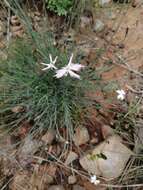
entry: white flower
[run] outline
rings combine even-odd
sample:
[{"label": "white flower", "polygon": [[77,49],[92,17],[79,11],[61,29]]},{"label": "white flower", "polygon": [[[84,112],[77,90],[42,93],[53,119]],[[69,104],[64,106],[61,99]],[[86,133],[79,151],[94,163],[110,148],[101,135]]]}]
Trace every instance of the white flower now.
[{"label": "white flower", "polygon": [[72,63],[73,55],[74,54],[72,54],[69,61],[68,65],[64,67],[63,68],[56,71],[56,75],[55,76],[56,78],[60,78],[64,76],[67,76],[68,74],[72,77],[75,78],[80,79],[80,75],[76,74],[74,71],[78,72],[79,71],[83,68],[84,68],[84,66],[80,64],[76,64]]},{"label": "white flower", "polygon": [[50,62],[49,64],[43,63],[39,63],[41,64],[45,66],[46,66],[46,67],[42,69],[44,71],[50,69],[55,69],[56,71],[57,67],[56,69],[55,64],[56,62],[58,57],[56,55],[56,57],[53,61],[52,58],[51,54],[49,54]]},{"label": "white flower", "polygon": [[121,89],[122,90],[116,90],[116,91],[118,95],[117,94],[117,99],[122,100],[124,100],[126,95],[125,91]]},{"label": "white flower", "polygon": [[98,181],[96,175],[93,175],[92,177],[91,175],[90,182],[96,185],[97,185],[101,182],[100,181],[99,179]]}]

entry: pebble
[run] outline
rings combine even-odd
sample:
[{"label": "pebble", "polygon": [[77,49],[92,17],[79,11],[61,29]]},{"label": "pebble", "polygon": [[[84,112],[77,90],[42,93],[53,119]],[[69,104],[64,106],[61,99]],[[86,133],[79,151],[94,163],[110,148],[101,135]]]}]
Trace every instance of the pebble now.
[{"label": "pebble", "polygon": [[70,151],[65,162],[65,165],[68,165],[78,158],[78,156],[75,152],[71,151]]},{"label": "pebble", "polygon": [[56,136],[56,134],[54,130],[50,130],[43,136],[42,136],[41,140],[46,144],[52,144],[52,143]]},{"label": "pebble", "polygon": [[78,181],[77,180],[76,176],[72,175],[68,177],[68,184],[74,184]]},{"label": "pebble", "polygon": [[104,30],[105,26],[105,25],[101,20],[97,19],[94,26],[93,31],[96,32],[100,32]]},{"label": "pebble", "polygon": [[27,167],[31,166],[31,165],[33,161],[33,156],[39,149],[42,145],[43,144],[39,141],[34,139],[33,140],[31,136],[27,136],[25,139],[25,140],[24,144],[20,147],[20,149],[18,153],[18,156],[19,162],[23,168],[27,168]]},{"label": "pebble", "polygon": [[87,128],[83,127],[78,127],[76,130],[75,134],[74,135],[73,140],[76,146],[79,146],[87,143],[90,139],[90,138]]},{"label": "pebble", "polygon": [[34,139],[31,138],[33,137],[27,136],[25,139],[25,141],[22,147],[21,146],[21,151],[20,152],[21,156],[28,155],[32,155],[37,152],[38,148],[42,145],[41,142],[38,141]]}]

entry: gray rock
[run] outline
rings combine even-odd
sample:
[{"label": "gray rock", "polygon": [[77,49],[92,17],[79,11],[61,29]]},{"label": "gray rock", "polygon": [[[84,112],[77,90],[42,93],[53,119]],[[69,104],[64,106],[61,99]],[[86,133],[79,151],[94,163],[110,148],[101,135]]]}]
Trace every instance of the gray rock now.
[{"label": "gray rock", "polygon": [[20,150],[19,151],[18,155],[19,161],[22,167],[24,168],[26,167],[33,162],[33,156],[38,150],[40,146],[41,148],[42,143],[39,141],[32,139],[33,138],[29,136],[27,137],[26,137],[23,145],[22,145]]},{"label": "gray rock", "polygon": [[78,158],[78,155],[74,152],[70,151],[65,162],[65,165],[68,165]]},{"label": "gray rock", "polygon": [[23,146],[22,145],[20,153],[22,156],[27,155],[32,155],[37,152],[38,148],[42,145],[42,143],[36,140],[32,139],[32,137],[28,136],[27,138],[26,136]]},{"label": "gray rock", "polygon": [[[133,154],[131,150],[129,150],[126,146],[121,143],[121,139],[119,136],[115,135],[108,138],[102,143],[95,147],[93,151],[89,154],[85,155],[84,157],[80,159],[80,163],[83,168],[90,173],[94,174],[95,175],[100,175],[108,179],[113,179],[119,177],[123,171],[127,162],[132,154]],[[100,155],[101,157],[98,156]]]},{"label": "gray rock", "polygon": [[85,188],[79,185],[74,185],[72,190],[87,190]]},{"label": "gray rock", "polygon": [[72,175],[68,177],[68,184],[74,184],[78,181],[77,180],[76,176]]},{"label": "gray rock", "polygon": [[73,140],[76,146],[79,146],[87,143],[90,139],[90,138],[87,128],[83,127],[78,127],[76,130],[75,134],[74,135]]},{"label": "gray rock", "polygon": [[53,185],[49,187],[48,190],[65,190],[65,188],[61,185]]},{"label": "gray rock", "polygon": [[93,30],[96,32],[100,32],[104,30],[105,26],[105,25],[101,20],[97,19],[94,26]]}]

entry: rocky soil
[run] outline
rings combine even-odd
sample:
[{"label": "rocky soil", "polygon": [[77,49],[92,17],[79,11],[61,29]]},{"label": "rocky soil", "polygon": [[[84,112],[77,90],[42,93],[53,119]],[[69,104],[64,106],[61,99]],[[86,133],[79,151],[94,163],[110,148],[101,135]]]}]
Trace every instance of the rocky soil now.
[{"label": "rocky soil", "polygon": [[[137,0],[132,3],[122,4],[101,0],[101,7],[93,7],[91,14],[87,15],[86,11],[81,16],[79,30],[78,34],[74,29],[63,32],[56,42],[58,47],[62,48],[70,46],[71,41],[76,44],[75,52],[81,51],[83,54],[83,64],[90,65],[90,63],[95,63],[94,69],[98,71],[101,78],[101,88],[97,89],[96,93],[91,92],[87,94],[101,106],[92,110],[88,110],[90,118],[84,126],[76,128],[75,133],[71,142],[57,135],[56,131],[51,130],[35,139],[27,135],[28,132],[32,126],[26,120],[22,125],[20,129],[16,134],[4,136],[4,131],[0,131],[0,189],[17,190],[105,190],[109,187],[114,189],[118,188],[123,189],[122,183],[125,185],[131,185],[131,189],[136,188],[136,182],[139,188],[143,188],[142,181],[130,181],[126,175],[131,166],[132,158],[135,154],[139,152],[138,144],[143,144],[140,140],[143,136],[142,123],[142,88],[143,52],[143,5],[141,1]],[[0,12],[0,51],[1,59],[5,60],[7,56],[6,49],[13,38],[22,38],[25,34],[25,29],[18,17],[14,15],[10,15],[8,22],[7,20],[8,12],[3,9]],[[139,121],[133,135],[128,128],[128,123],[123,123],[125,129],[132,138],[133,142],[123,133],[116,132],[117,126],[117,114],[121,112],[129,114],[127,108],[135,99],[139,100],[138,109],[139,118],[134,118]],[[34,27],[37,31],[41,31],[45,19],[41,12],[35,11],[31,13]],[[126,96],[125,100],[122,102],[117,99],[116,89],[124,89]],[[93,184],[90,177],[95,175],[101,183],[97,185]],[[51,30],[55,30],[54,26],[55,18],[50,18]],[[15,107],[12,112],[21,112],[21,107]],[[135,142],[135,146],[131,145]]]}]

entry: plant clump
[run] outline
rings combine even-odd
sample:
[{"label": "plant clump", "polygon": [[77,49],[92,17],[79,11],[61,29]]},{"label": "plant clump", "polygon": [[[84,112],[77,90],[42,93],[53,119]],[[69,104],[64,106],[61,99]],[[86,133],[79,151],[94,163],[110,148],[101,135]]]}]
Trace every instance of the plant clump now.
[{"label": "plant clump", "polygon": [[[71,56],[68,52],[63,54],[56,48],[51,45],[49,41],[45,46],[40,43],[40,47],[36,47],[34,43],[29,40],[16,40],[16,41],[9,50],[8,59],[4,62],[2,62],[2,67],[3,75],[1,79],[0,102],[2,102],[1,109],[1,114],[4,122],[6,118],[6,125],[15,126],[19,125],[23,120],[33,121],[35,129],[39,129],[55,128],[66,127],[71,130],[73,126],[77,125],[80,120],[80,115],[84,108],[87,101],[84,93],[89,85],[89,82],[85,73],[85,70],[83,65],[77,63],[73,63],[73,53]],[[13,112],[13,108],[17,106],[23,107],[22,111]],[[83,69],[80,73],[78,72]]]},{"label": "plant clump", "polygon": [[51,11],[55,12],[56,13],[60,16],[65,16],[69,13],[72,8],[73,4],[73,0],[46,0],[47,8],[48,9]]}]

